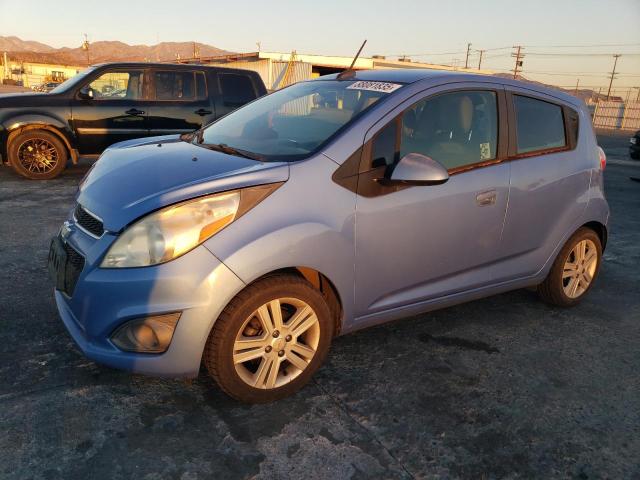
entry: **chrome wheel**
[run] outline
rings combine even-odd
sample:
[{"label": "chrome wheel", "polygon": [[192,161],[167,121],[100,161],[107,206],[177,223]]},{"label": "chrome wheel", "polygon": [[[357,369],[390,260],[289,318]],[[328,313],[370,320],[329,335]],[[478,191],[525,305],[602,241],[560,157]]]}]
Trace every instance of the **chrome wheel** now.
[{"label": "chrome wheel", "polygon": [[570,252],[564,264],[562,280],[564,292],[569,298],[576,298],[582,295],[588,288],[591,283],[596,272],[598,260],[598,254],[596,246],[593,241],[586,239],[577,243]]},{"label": "chrome wheel", "polygon": [[47,173],[53,170],[59,162],[59,153],[56,147],[46,139],[40,138],[30,138],[19,145],[17,152],[19,161],[24,168],[33,173]]},{"label": "chrome wheel", "polygon": [[279,387],[293,380],[305,370],[315,355],[320,339],[320,325],[316,313],[306,302],[293,298],[279,298],[264,304],[252,313],[243,323],[236,337],[233,348],[233,361],[237,374],[247,384],[255,388],[270,389]]}]

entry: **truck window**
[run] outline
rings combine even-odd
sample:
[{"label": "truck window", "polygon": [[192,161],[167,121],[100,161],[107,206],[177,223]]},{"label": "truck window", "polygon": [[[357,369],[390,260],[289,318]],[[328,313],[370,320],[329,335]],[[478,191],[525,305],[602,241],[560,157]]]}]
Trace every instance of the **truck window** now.
[{"label": "truck window", "polygon": [[220,89],[221,89],[223,101],[225,106],[234,107],[238,107],[243,105],[256,98],[256,95],[252,80],[249,76],[245,75],[229,73],[219,73]]},{"label": "truck window", "polygon": [[204,74],[201,72],[185,71],[154,71],[155,94],[156,100],[191,101],[197,99],[206,98],[206,87],[204,81]]}]

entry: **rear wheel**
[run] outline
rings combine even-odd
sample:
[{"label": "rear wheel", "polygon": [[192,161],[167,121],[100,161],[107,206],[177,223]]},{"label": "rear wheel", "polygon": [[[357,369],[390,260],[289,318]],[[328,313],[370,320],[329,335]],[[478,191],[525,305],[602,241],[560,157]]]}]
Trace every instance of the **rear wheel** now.
[{"label": "rear wheel", "polygon": [[28,130],[18,135],[10,141],[8,150],[9,162],[16,172],[29,179],[51,179],[56,177],[65,169],[68,157],[66,148],[57,136],[44,130]]},{"label": "rear wheel", "polygon": [[227,394],[241,401],[249,403],[261,403],[270,402],[290,395],[305,385],[326,358],[333,334],[333,323],[330,310],[321,293],[304,279],[293,275],[281,274],[264,278],[252,284],[234,298],[224,310],[216,322],[205,349],[203,360],[210,374]]},{"label": "rear wheel", "polygon": [[591,229],[582,227],[568,240],[556,259],[549,274],[543,283],[538,287],[538,291],[543,300],[554,305],[565,307],[573,306],[580,301],[592,286],[599,272],[602,254],[602,246],[598,235]]}]

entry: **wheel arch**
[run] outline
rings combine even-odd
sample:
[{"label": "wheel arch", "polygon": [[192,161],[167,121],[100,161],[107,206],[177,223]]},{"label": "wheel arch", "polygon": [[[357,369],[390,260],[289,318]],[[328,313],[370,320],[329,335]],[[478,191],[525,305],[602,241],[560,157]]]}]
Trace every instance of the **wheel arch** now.
[{"label": "wheel arch", "polygon": [[604,251],[608,240],[608,232],[607,227],[603,224],[597,221],[591,221],[582,225],[581,227],[585,227],[595,231],[599,238],[601,242],[602,246],[602,250]]},{"label": "wheel arch", "polygon": [[338,336],[342,329],[344,313],[342,300],[339,293],[338,289],[328,276],[316,269],[305,266],[291,266],[274,270],[262,275],[251,282],[252,283],[272,275],[282,273],[286,273],[299,276],[305,279],[316,289],[322,294],[326,301],[333,316],[334,324],[334,336]]},{"label": "wheel arch", "polygon": [[[70,158],[72,159],[73,164],[77,164],[79,156],[77,150],[73,148],[71,141],[63,126],[51,125],[53,124],[42,121],[37,121],[28,123],[14,122],[12,123],[8,131],[7,144],[7,149],[15,137],[27,131],[36,130],[43,130],[53,134],[62,141],[66,148]],[[7,162],[11,162],[10,158],[7,157]]]}]

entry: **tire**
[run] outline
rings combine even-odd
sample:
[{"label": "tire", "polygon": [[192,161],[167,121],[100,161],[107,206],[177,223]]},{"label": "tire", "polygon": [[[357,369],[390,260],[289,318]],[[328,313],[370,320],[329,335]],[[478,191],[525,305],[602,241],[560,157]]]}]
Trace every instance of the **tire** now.
[{"label": "tire", "polygon": [[[334,332],[334,324],[329,307],[322,294],[305,279],[292,274],[275,274],[254,282],[237,295],[225,308],[217,320],[208,339],[203,356],[204,365],[223,391],[233,398],[246,403],[267,403],[289,396],[304,386],[326,358]],[[280,311],[282,317],[279,323],[272,311]],[[246,342],[256,343],[250,348],[246,347]],[[304,351],[304,356],[296,353]]]},{"label": "tire", "polygon": [[[8,156],[10,164],[16,172],[24,177],[35,180],[47,180],[57,177],[66,167],[68,154],[64,144],[55,134],[44,130],[29,130],[17,135],[11,141],[8,148]],[[37,152],[41,149],[42,153]]]},{"label": "tire", "polygon": [[640,153],[631,153],[630,151],[630,155],[629,153],[631,159],[638,160],[640,159]]},{"label": "tire", "polygon": [[[595,231],[586,227],[581,227],[568,240],[558,255],[545,281],[537,287],[541,299],[550,304],[562,307],[570,307],[580,302],[593,285],[598,275],[602,259],[602,245],[599,237]],[[586,252],[584,256],[588,259],[593,251],[595,256],[595,267],[589,261],[574,270],[573,265],[580,265],[579,254],[573,250],[585,241]],[[580,271],[586,272],[581,276]],[[586,281],[589,276],[591,281]],[[574,290],[573,296],[570,294]]]}]

